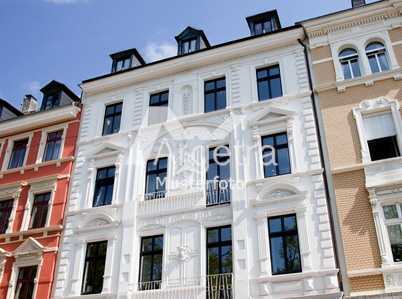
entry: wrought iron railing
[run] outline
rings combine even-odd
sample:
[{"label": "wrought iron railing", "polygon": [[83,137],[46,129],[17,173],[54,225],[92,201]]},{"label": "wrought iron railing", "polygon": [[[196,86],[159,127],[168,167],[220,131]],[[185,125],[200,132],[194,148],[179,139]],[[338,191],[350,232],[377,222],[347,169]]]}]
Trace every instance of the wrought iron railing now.
[{"label": "wrought iron railing", "polygon": [[207,283],[206,294],[207,299],[233,299],[233,273],[224,273],[222,274],[208,275],[206,283]]},{"label": "wrought iron railing", "polygon": [[162,281],[148,281],[146,282],[139,282],[138,285],[138,290],[141,291],[145,291],[156,290],[161,289]]},{"label": "wrought iron railing", "polygon": [[207,196],[207,206],[215,205],[226,204],[230,203],[231,199],[231,191],[230,186],[228,181],[213,181],[207,183],[206,198]]},{"label": "wrought iron railing", "polygon": [[146,193],[144,196],[144,200],[149,200],[165,198],[166,194],[166,191],[158,191],[154,192]]}]

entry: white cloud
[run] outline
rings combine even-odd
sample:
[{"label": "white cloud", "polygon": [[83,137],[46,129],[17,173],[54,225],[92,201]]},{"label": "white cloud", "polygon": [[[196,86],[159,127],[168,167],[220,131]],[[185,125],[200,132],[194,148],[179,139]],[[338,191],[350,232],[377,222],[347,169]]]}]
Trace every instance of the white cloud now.
[{"label": "white cloud", "polygon": [[148,44],[145,48],[145,56],[147,61],[150,62],[160,60],[168,57],[175,56],[177,53],[177,48],[174,44],[166,42],[156,43],[153,42]]},{"label": "white cloud", "polygon": [[44,0],[47,2],[53,4],[70,4],[82,2],[88,2],[88,0]]}]

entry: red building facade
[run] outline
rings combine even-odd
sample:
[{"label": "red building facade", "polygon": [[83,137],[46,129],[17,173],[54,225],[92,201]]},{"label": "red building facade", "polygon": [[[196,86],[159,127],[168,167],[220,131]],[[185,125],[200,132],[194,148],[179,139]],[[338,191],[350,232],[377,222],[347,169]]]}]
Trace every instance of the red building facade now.
[{"label": "red building facade", "polygon": [[35,99],[30,96],[26,97],[23,106],[24,114],[16,112],[14,116],[0,122],[0,299],[28,299],[35,298],[46,299],[51,297],[58,250],[61,236],[70,180],[70,176],[73,166],[76,143],[79,129],[80,111],[80,99],[64,85],[53,80],[41,90],[44,95],[40,110],[35,108]]}]

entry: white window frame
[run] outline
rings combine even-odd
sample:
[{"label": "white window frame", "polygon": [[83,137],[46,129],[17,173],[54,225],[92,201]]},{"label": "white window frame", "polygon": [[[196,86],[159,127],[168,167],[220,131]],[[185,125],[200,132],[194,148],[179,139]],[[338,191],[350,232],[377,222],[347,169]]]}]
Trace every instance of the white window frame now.
[{"label": "white window frame", "polygon": [[[36,161],[36,163],[43,163],[61,160],[63,158],[63,154],[65,142],[68,126],[68,124],[64,124],[62,125],[54,126],[43,129],[41,133],[41,138],[39,147],[38,154]],[[61,130],[63,130],[60,149],[59,156],[57,159],[49,161],[43,161],[43,157],[45,150],[47,141],[47,137],[49,133],[60,131]]]},{"label": "white window frame", "polygon": [[[356,78],[360,78],[362,74],[361,67],[361,58],[360,58],[358,50],[357,51],[354,47],[350,47],[346,46],[338,52],[338,59],[342,69],[343,62],[346,62],[348,66],[351,76],[351,78],[345,78],[344,72],[342,72],[344,80],[351,80]],[[357,57],[357,63],[359,68],[360,76],[355,76],[351,64],[351,60],[356,57]],[[339,56],[342,51],[346,50],[349,49],[356,51],[356,53],[351,55],[343,56]]]},{"label": "white window frame", "polygon": [[[391,253],[390,259],[394,265],[395,264],[402,265],[402,261],[398,262],[395,262],[393,256],[391,246],[391,244],[388,231],[388,226],[395,225],[399,225],[402,231],[402,201],[395,201],[393,202],[387,203],[383,203],[381,207],[382,208],[384,223],[385,228],[387,232],[386,237],[388,246],[389,246]],[[389,206],[391,205],[395,205],[397,209],[398,217],[399,218],[387,219],[385,218],[385,214],[384,209],[385,206]]]},{"label": "white window frame", "polygon": [[10,233],[13,231],[13,225],[15,217],[19,199],[21,190],[21,188],[18,184],[18,186],[10,187],[2,189],[0,189],[0,201],[13,199],[13,206],[12,211],[10,215],[8,226],[8,227],[5,234]]},{"label": "white window frame", "polygon": [[356,123],[361,146],[362,159],[364,164],[372,162],[368,145],[367,140],[364,124],[364,117],[371,114],[383,112],[387,112],[391,113],[394,123],[395,128],[397,135],[397,140],[400,154],[402,151],[402,129],[400,111],[400,106],[397,100],[391,100],[384,97],[379,97],[379,98],[367,100],[361,102],[358,107],[353,108],[353,113]]},{"label": "white window frame", "polygon": [[50,226],[50,221],[52,213],[52,209],[55,195],[57,190],[57,179],[51,179],[53,180],[44,181],[36,183],[31,183],[28,194],[28,198],[25,207],[22,225],[21,226],[22,231],[30,230],[29,225],[31,221],[31,216],[35,195],[50,192],[50,198],[48,204],[48,209],[46,222],[44,227],[39,229],[45,229]]},{"label": "white window frame", "polygon": [[[9,172],[21,170],[26,166],[27,161],[31,148],[31,143],[33,136],[34,132],[28,132],[30,133],[26,133],[14,136],[12,138],[8,139],[8,142],[6,152],[4,158],[2,167],[2,171],[11,171]],[[14,144],[14,142],[21,140],[27,138],[28,138],[24,160],[23,165],[20,167],[16,168],[8,169],[8,167],[11,157]]]},{"label": "white window frame", "polygon": [[[366,48],[365,49],[365,51],[366,58],[369,62],[368,56],[370,55],[374,55],[375,57],[378,68],[380,71],[376,73],[378,73],[387,72],[391,70],[391,65],[387,47],[382,41],[372,40],[368,42],[365,46],[366,47],[372,43],[377,43],[375,42],[382,44],[383,48],[375,50],[367,51]],[[384,54],[386,58],[388,65],[389,70],[383,70],[381,66],[381,64],[378,57],[380,51],[384,51]],[[376,74],[371,70],[371,66],[370,65],[370,70],[372,74]]]},{"label": "white window frame", "polygon": [[[125,106],[125,101],[123,96],[112,96],[109,100],[103,103],[98,103],[102,106],[99,110],[101,117],[97,118],[99,119],[97,127],[96,134],[99,137],[106,138],[117,135],[123,132],[124,131],[125,111],[126,107]],[[103,129],[105,117],[106,107],[110,105],[119,104],[117,103],[122,103],[122,110],[120,124],[120,128],[118,132],[113,134],[105,135],[103,135]]]},{"label": "white window frame", "polygon": [[[352,80],[358,80],[370,75],[373,76],[377,76],[383,74],[382,72],[372,74],[365,49],[367,45],[373,42],[379,42],[384,45],[389,65],[389,72],[394,71],[399,69],[399,64],[395,54],[391,40],[389,36],[388,30],[384,29],[385,30],[375,31],[368,38],[366,31],[358,34],[352,33],[345,35],[333,42],[330,46],[336,74],[336,82],[342,82]],[[339,57],[339,53],[346,48],[353,48],[358,52],[359,60],[361,68],[360,67],[361,76],[351,79],[344,79],[343,72]],[[365,85],[372,85],[368,80]]]},{"label": "white window frame", "polygon": [[87,187],[85,192],[86,196],[84,195],[85,201],[81,203],[81,209],[91,208],[92,209],[101,208],[105,208],[103,206],[99,207],[93,207],[93,197],[95,193],[95,188],[97,172],[98,169],[106,167],[115,166],[115,173],[113,191],[112,201],[111,205],[117,204],[120,200],[118,196],[120,188],[120,182],[119,178],[120,176],[122,156],[121,153],[116,150],[116,151],[109,155],[102,155],[96,156],[91,159],[88,164],[87,173]]}]

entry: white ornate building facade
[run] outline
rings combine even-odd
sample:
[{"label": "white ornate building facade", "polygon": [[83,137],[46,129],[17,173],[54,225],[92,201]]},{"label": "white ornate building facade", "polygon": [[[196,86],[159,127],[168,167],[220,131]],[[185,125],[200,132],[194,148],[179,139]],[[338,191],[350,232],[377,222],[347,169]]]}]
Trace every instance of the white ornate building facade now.
[{"label": "white ornate building facade", "polygon": [[[110,55],[113,60],[112,73],[83,82],[83,112],[76,164],[72,182],[64,235],[58,262],[54,298],[319,298],[339,298],[340,294],[316,126],[304,50],[299,41],[305,38],[301,26],[281,28],[275,11],[247,18],[251,33],[250,37],[211,47],[203,31],[189,27],[178,36],[178,56],[146,64],[135,49]],[[263,163],[270,157],[275,158],[274,164]]]}]

